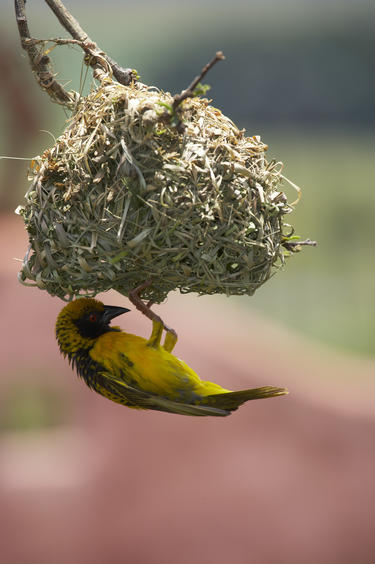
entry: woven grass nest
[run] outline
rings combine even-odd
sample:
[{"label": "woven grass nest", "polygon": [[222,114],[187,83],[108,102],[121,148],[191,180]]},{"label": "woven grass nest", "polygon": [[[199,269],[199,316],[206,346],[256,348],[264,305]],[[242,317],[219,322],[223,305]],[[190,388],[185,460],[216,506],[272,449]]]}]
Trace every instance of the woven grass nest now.
[{"label": "woven grass nest", "polygon": [[282,164],[266,161],[267,146],[257,136],[248,137],[206,99],[194,97],[184,101],[182,111],[185,130],[180,134],[170,114],[172,95],[138,83],[126,87],[108,79],[86,97],[80,99],[65,130],[53,146],[31,162],[32,183],[26,195],[26,205],[20,209],[30,238],[30,246],[19,277],[23,283],[32,284],[64,299],[77,295],[93,295],[111,288],[125,294],[149,278],[153,282],[143,295],[159,304],[173,290],[203,294],[250,295],[271,277],[289,252],[282,246],[288,239],[283,217],[293,210],[280,187]]}]

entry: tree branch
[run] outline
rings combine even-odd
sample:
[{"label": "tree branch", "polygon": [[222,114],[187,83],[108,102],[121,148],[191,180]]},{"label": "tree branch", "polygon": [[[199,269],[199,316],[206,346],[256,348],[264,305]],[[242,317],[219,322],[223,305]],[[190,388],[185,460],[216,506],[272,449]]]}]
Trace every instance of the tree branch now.
[{"label": "tree branch", "polygon": [[[40,43],[53,42],[58,45],[71,44],[79,45],[86,54],[85,63],[93,68],[94,77],[103,80],[110,71],[119,83],[127,86],[136,78],[132,69],[122,67],[98,47],[81,27],[79,23],[70,13],[64,5],[61,0],[45,0],[61,24],[73,39],[50,39],[42,40],[31,38],[25,12],[25,0],[15,0],[16,19],[23,49],[28,53],[31,66],[37,77],[39,84],[50,96],[53,100],[68,106],[74,99],[74,94],[67,93],[62,85],[56,81],[50,67],[50,58],[36,47]],[[211,68],[219,61],[225,59],[222,52],[218,51],[213,59],[205,65],[200,73],[187,88],[173,97],[172,113],[176,115],[176,110],[185,99],[196,96],[196,87]],[[176,127],[181,134],[184,130],[184,126],[178,115]]]},{"label": "tree branch", "polygon": [[60,23],[73,38],[80,41],[85,41],[87,40],[91,43],[93,43],[88,36],[81,27],[79,23],[70,13],[60,0],[45,0],[48,5],[56,16]]},{"label": "tree branch", "polygon": [[36,44],[50,41],[61,45],[70,43],[79,45],[86,52],[85,62],[93,68],[94,77],[102,80],[108,73],[112,73],[117,81],[124,85],[129,85],[135,78],[132,69],[125,69],[119,65],[96,45],[83,30],[77,20],[73,17],[60,0],[45,0],[58,19],[61,24],[72,36],[74,40],[62,39],[40,40],[31,38],[25,9],[26,0],[15,0],[16,19],[22,47],[28,55],[31,68],[34,73],[41,88],[47,92],[53,101],[65,105],[70,105],[74,100],[74,93],[68,93],[56,79],[52,71],[50,57],[44,53],[42,48],[38,48]]},{"label": "tree branch", "polygon": [[[213,59],[208,63],[204,66],[200,74],[196,76],[187,89],[183,90],[180,94],[176,94],[173,98],[172,111],[175,116],[176,114],[176,110],[178,107],[185,99],[197,96],[195,90],[198,85],[210,69],[219,61],[225,59],[225,57],[221,51],[218,51]],[[183,133],[185,129],[185,126],[182,122],[182,120],[179,116],[176,124],[176,128],[179,133]]]},{"label": "tree branch", "polygon": [[219,61],[225,59],[225,57],[221,51],[218,51],[213,59],[208,63],[204,66],[201,72],[192,82],[187,89],[182,91],[180,94],[175,94],[173,104],[172,106],[175,111],[182,101],[189,97],[193,97],[196,95],[194,91],[199,83],[211,68]]},{"label": "tree branch", "polygon": [[[79,23],[70,13],[60,0],[45,0],[48,5],[54,13],[61,24],[75,40],[82,42],[81,46],[89,56],[87,63],[95,69],[99,65],[103,67],[109,66],[114,76],[118,82],[126,86],[130,84],[135,77],[132,69],[122,67],[105,53],[99,49],[95,42],[93,42],[87,34],[81,27]],[[106,60],[107,65],[103,65],[102,57]]]},{"label": "tree branch", "polygon": [[42,89],[46,91],[54,102],[61,104],[67,105],[72,102],[73,98],[63,87],[62,85],[55,80],[50,63],[50,58],[44,54],[34,44],[26,42],[30,38],[30,34],[27,20],[25,12],[25,0],[15,0],[15,5],[16,19],[22,47],[26,52],[29,58],[31,69],[35,74],[38,82]]}]

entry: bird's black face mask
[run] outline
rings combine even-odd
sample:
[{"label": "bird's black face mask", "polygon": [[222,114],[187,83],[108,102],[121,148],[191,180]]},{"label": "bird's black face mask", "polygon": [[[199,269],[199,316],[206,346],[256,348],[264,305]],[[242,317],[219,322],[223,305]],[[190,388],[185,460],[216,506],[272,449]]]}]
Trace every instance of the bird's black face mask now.
[{"label": "bird's black face mask", "polygon": [[129,309],[115,306],[104,306],[104,311],[100,311],[94,310],[86,312],[82,317],[75,321],[75,323],[82,337],[87,338],[96,338],[109,331],[114,331],[118,330],[110,327],[111,320],[118,316],[130,311]]}]

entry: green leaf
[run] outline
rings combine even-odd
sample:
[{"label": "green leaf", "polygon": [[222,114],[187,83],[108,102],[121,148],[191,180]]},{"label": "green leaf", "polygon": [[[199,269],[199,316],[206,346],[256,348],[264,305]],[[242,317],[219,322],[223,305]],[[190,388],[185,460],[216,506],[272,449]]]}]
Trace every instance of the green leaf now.
[{"label": "green leaf", "polygon": [[194,95],[197,96],[204,96],[211,88],[211,86],[207,84],[198,83],[195,89],[194,90]]}]

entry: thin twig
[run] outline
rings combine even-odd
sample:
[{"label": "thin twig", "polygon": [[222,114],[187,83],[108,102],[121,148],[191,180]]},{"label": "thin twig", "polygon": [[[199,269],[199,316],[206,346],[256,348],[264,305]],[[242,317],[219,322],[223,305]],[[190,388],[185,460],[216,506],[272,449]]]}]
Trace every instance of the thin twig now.
[{"label": "thin twig", "polygon": [[50,63],[50,58],[44,54],[34,44],[26,43],[30,36],[28,24],[25,12],[25,0],[15,0],[15,5],[16,19],[22,47],[28,55],[32,71],[35,73],[37,80],[41,87],[48,93],[52,100],[58,103],[66,105],[72,102],[73,98],[63,87],[60,83],[55,80]]},{"label": "thin twig", "polygon": [[176,94],[174,97],[172,106],[175,111],[184,99],[195,96],[195,90],[198,84],[212,67],[219,61],[225,59],[225,57],[221,51],[218,51],[213,59],[208,63],[204,66],[200,74],[196,77],[194,79],[187,89],[182,91],[180,94]]},{"label": "thin twig", "polygon": [[124,85],[129,85],[135,78],[132,69],[125,69],[119,65],[96,45],[83,30],[77,20],[73,17],[60,0],[45,0],[65,29],[72,35],[73,39],[59,39],[39,40],[31,38],[25,10],[25,0],[15,0],[16,19],[22,47],[28,53],[31,69],[35,74],[41,88],[47,92],[52,100],[66,106],[71,105],[74,100],[74,93],[68,93],[56,79],[52,71],[50,57],[37,47],[37,43],[53,42],[58,45],[71,44],[79,45],[86,53],[85,62],[93,68],[95,78],[102,80],[109,72],[113,74],[117,81]]},{"label": "thin twig", "polygon": [[305,239],[307,240],[299,241],[300,240],[288,241],[282,242],[283,247],[288,250],[291,251],[299,251],[298,247],[303,246],[317,246],[317,242],[309,239]]},{"label": "thin twig", "polygon": [[135,77],[132,69],[122,67],[105,53],[95,44],[81,27],[79,23],[70,13],[61,1],[62,0],[45,0],[48,5],[54,13],[63,27],[67,30],[74,39],[82,43],[80,45],[90,57],[87,61],[89,65],[95,69],[99,65],[103,66],[102,61],[98,60],[98,54],[100,54],[100,59],[103,57],[111,69],[114,76],[118,82],[126,86],[130,84]]},{"label": "thin twig", "polygon": [[50,43],[54,43],[57,45],[77,45],[84,49],[85,47],[85,42],[79,40],[67,38],[41,38],[39,39],[31,37],[26,39],[25,40],[25,45],[34,45]]},{"label": "thin twig", "polygon": [[78,45],[86,52],[85,63],[92,67],[94,77],[101,81],[112,71],[105,57],[105,54],[97,50],[97,46],[87,40],[83,40],[64,38],[53,38],[43,39],[29,38],[25,40],[25,45],[34,45],[42,43],[54,43],[57,45]]},{"label": "thin twig", "polygon": [[[53,38],[39,39],[31,37],[25,40],[26,44],[35,45],[43,43],[54,43],[57,45],[78,45],[89,55],[93,57],[93,53],[94,44],[89,42],[88,40],[85,41],[77,39],[63,38]],[[113,59],[104,53],[102,54],[110,66],[113,74],[118,82],[124,85],[130,84],[131,80],[135,79],[133,71],[119,66]],[[93,58],[89,59],[93,62]]]},{"label": "thin twig", "polygon": [[[173,102],[172,106],[173,114],[176,115],[176,111],[178,107],[185,99],[193,97],[197,95],[195,91],[198,85],[210,69],[219,61],[225,59],[225,57],[221,51],[218,51],[212,60],[204,66],[200,74],[196,76],[187,89],[183,90],[180,94],[176,94],[173,98]],[[182,134],[185,130],[185,126],[182,121],[180,116],[175,126],[178,132]]]}]

